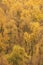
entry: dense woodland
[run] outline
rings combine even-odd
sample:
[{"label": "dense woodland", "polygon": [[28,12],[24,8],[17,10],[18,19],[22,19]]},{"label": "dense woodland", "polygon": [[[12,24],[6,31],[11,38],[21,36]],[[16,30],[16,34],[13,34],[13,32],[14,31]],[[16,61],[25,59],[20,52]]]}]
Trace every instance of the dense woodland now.
[{"label": "dense woodland", "polygon": [[0,0],[0,65],[43,65],[43,0]]}]

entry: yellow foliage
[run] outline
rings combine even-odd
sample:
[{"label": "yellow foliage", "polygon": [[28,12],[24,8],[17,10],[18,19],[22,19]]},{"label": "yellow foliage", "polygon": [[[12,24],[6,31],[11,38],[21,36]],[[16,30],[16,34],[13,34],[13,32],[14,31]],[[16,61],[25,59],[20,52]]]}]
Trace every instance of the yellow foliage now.
[{"label": "yellow foliage", "polygon": [[[43,49],[39,54],[39,52],[41,48],[42,50],[41,45],[43,42],[43,38],[42,40],[43,34],[43,0],[0,0],[0,54],[2,51],[3,55],[5,52],[5,55],[11,53],[9,57],[11,61],[10,63],[12,63],[12,65],[28,65],[33,62],[33,64],[30,65],[32,65],[38,65],[36,64],[43,65],[42,63],[43,63],[42,61],[40,61],[40,56],[41,58],[43,53],[43,51],[42,53]],[[29,55],[31,60],[28,60],[26,59],[29,58]],[[36,58],[37,54],[39,58],[38,59]],[[36,59],[35,60],[35,61],[32,60]],[[39,61],[41,62],[39,64]],[[35,55],[35,59],[34,57]],[[21,60],[22,58],[22,62]],[[30,61],[28,62],[26,61]]]}]

